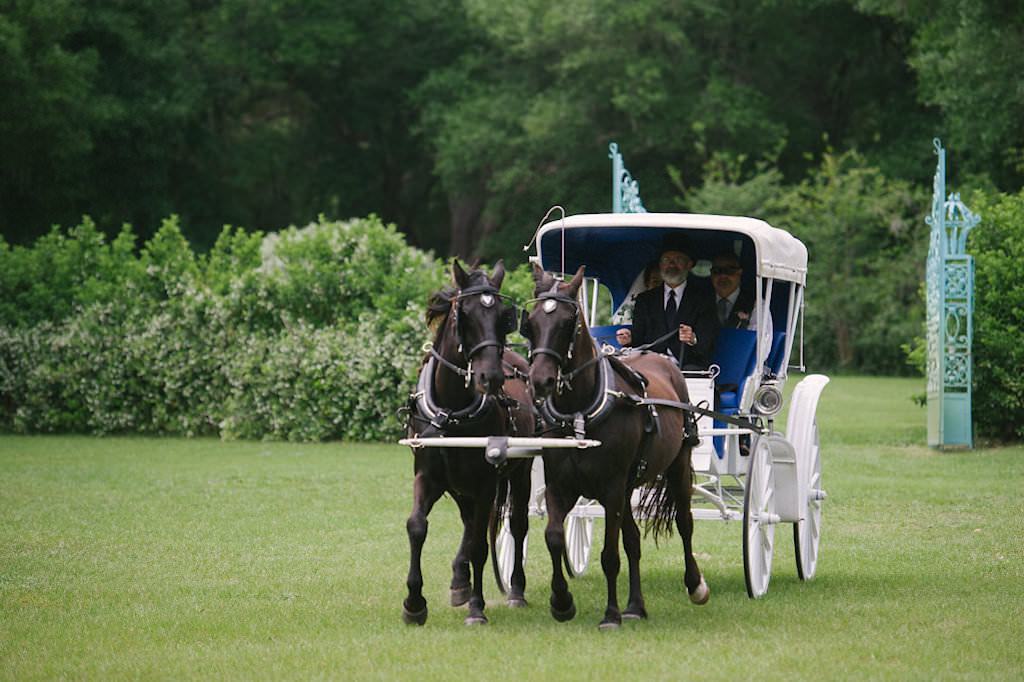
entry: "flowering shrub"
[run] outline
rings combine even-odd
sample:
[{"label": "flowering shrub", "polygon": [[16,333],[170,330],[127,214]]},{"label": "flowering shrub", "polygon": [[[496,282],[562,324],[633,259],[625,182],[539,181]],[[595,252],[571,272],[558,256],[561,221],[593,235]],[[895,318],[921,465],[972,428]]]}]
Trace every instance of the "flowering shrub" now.
[{"label": "flowering shrub", "polygon": [[444,266],[427,254],[407,246],[398,231],[373,217],[344,223],[324,221],[266,237],[228,228],[208,255],[197,259],[171,218],[135,257],[130,229],[108,246],[88,221],[64,235],[56,230],[32,249],[0,247],[0,290],[6,303],[0,310],[0,429],[27,432],[146,433],[302,440],[395,438],[402,429],[397,414],[413,384],[428,334],[423,321],[427,296],[445,281]]}]

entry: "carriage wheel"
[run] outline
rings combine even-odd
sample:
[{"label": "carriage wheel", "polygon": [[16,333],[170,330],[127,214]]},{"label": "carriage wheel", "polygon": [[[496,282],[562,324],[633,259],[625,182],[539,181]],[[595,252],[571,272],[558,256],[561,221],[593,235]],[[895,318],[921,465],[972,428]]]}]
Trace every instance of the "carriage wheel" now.
[{"label": "carriage wheel", "polygon": [[817,424],[814,420],[808,444],[809,450],[807,459],[808,467],[806,483],[807,499],[802,520],[794,524],[794,542],[798,575],[801,580],[810,580],[814,576],[817,563],[820,537],[822,501],[825,497],[821,483],[821,459]]},{"label": "carriage wheel", "polygon": [[590,558],[593,537],[594,517],[587,513],[586,508],[597,504],[592,501],[587,502],[581,499],[565,519],[565,537],[566,541],[565,560],[566,570],[570,577],[579,577],[585,574]]},{"label": "carriage wheel", "polygon": [[749,598],[758,598],[766,592],[770,578],[774,539],[774,532],[778,517],[775,513],[775,486],[770,447],[767,440],[755,436],[752,443],[744,496],[743,531],[744,575]]},{"label": "carriage wheel", "polygon": [[[510,529],[511,528],[507,511],[503,518],[502,526],[495,541],[497,552],[497,563],[496,578],[502,594],[509,594],[512,574],[515,566],[515,541]],[[529,535],[527,534],[523,541],[523,562],[525,567],[526,556],[528,545]]]}]

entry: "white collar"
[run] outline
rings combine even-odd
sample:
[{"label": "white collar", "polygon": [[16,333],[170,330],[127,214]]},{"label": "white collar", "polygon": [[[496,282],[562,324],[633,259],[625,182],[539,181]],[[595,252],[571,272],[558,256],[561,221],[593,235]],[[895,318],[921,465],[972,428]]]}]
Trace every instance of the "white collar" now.
[{"label": "white collar", "polygon": [[674,291],[677,307],[681,300],[687,283],[686,278],[682,283],[676,287],[672,287],[666,283],[663,283],[663,307],[668,301],[670,291]]}]

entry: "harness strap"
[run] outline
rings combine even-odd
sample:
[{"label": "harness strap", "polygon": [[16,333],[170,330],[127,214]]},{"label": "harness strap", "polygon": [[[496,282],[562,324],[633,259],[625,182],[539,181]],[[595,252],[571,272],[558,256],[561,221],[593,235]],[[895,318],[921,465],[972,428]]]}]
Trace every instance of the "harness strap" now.
[{"label": "harness strap", "polygon": [[648,398],[623,393],[623,397],[632,401],[638,405],[658,405],[681,409],[685,411],[711,417],[717,420],[761,433],[765,432],[763,427],[747,419],[721,413],[702,407],[688,403],[664,399]]},{"label": "harness strap", "polygon": [[554,396],[551,396],[540,405],[541,415],[549,422],[566,426],[572,424],[577,437],[582,438],[586,424],[598,424],[610,413],[614,403],[614,398],[623,395],[610,388],[609,373],[610,367],[606,357],[599,355],[597,359],[606,361],[598,363],[599,386],[594,402],[585,410],[572,414],[560,413],[554,405]]}]

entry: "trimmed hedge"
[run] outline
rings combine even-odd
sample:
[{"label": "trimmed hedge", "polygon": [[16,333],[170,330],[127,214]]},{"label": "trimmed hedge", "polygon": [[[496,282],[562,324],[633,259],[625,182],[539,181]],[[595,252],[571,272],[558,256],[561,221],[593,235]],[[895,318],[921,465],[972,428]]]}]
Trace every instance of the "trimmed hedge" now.
[{"label": "trimmed hedge", "polygon": [[421,346],[429,336],[423,322],[426,297],[445,281],[444,266],[428,254],[408,246],[396,229],[372,217],[360,221],[319,223],[269,236],[226,228],[210,254],[196,258],[172,217],[136,256],[130,229],[108,245],[87,219],[64,235],[57,229],[30,249],[0,247],[0,284],[5,304],[0,310],[0,429],[26,433],[55,432],[140,433],[304,440],[395,438],[402,428],[396,411],[403,405],[422,357]]}]

